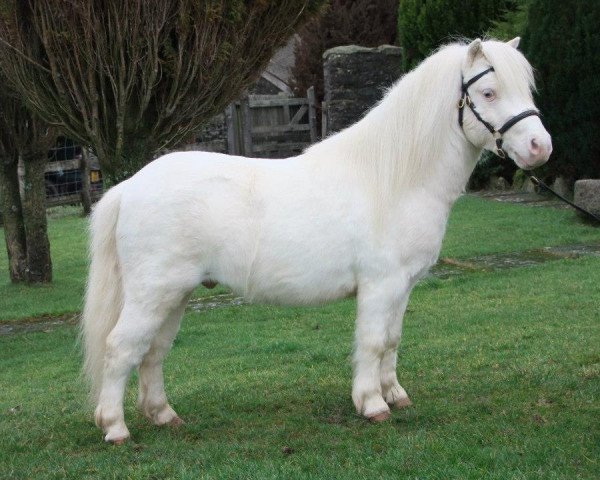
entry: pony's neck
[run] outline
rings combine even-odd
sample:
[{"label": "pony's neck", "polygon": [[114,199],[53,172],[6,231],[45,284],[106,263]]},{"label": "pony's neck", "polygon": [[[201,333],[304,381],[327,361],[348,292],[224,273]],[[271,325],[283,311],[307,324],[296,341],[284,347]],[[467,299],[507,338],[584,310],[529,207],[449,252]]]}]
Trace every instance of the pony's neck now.
[{"label": "pony's neck", "polygon": [[334,167],[353,176],[374,195],[378,203],[391,204],[413,191],[427,192],[449,205],[461,194],[481,152],[468,142],[457,122],[457,103],[461,79],[460,66],[465,54],[465,46],[454,45],[445,48],[428,59],[393,86],[381,102],[356,124],[312,147],[306,153],[327,168]]}]

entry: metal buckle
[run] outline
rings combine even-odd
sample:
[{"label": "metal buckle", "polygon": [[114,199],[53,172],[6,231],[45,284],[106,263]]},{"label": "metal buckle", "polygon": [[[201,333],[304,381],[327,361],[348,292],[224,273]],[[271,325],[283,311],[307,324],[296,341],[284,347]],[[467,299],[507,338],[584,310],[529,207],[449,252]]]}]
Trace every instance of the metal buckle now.
[{"label": "metal buckle", "polygon": [[494,139],[495,137],[496,149],[496,153],[501,159],[505,159],[507,157],[506,153],[503,149],[502,147],[503,143],[502,134],[498,131],[494,131],[493,134]]},{"label": "metal buckle", "polygon": [[460,109],[462,109],[465,105],[465,97],[463,97],[459,100],[458,107]]}]

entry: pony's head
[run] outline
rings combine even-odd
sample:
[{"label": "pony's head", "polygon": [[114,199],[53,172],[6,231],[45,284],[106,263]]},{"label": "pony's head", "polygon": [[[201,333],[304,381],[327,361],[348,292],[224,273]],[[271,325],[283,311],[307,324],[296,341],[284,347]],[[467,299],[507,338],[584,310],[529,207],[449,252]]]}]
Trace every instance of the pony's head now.
[{"label": "pony's head", "polygon": [[517,49],[519,37],[507,42],[475,40],[467,46],[462,66],[462,93],[459,105],[459,121],[468,140],[477,147],[495,151],[501,156],[509,155],[521,169],[532,169],[546,162],[552,151],[551,137],[542,124],[531,93],[534,85],[532,68],[525,58]]}]

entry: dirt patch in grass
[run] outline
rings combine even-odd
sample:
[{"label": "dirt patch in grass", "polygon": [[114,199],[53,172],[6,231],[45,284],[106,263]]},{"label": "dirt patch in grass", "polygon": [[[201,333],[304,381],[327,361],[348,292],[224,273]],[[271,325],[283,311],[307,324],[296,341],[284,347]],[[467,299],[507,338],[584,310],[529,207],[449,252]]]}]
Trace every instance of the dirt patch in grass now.
[{"label": "dirt patch in grass", "polygon": [[48,332],[58,326],[67,325],[74,325],[78,323],[80,315],[79,313],[69,313],[55,316],[51,315],[44,315],[36,317],[30,317],[16,320],[0,321],[0,336],[11,335],[21,333],[44,332]]},{"label": "dirt patch in grass", "polygon": [[[447,278],[456,275],[479,271],[491,271],[536,265],[550,261],[568,258],[573,259],[583,256],[600,256],[600,245],[593,245],[579,244],[530,250],[526,251],[475,256],[467,259],[441,258],[431,271],[430,275],[441,278]],[[76,312],[56,316],[46,315],[25,318],[16,320],[0,321],[0,336],[36,332],[47,332],[59,326],[66,325],[73,325],[79,322],[80,313]],[[186,310],[197,312],[207,310],[237,306],[246,304],[244,299],[231,293],[224,293],[190,300]]]},{"label": "dirt patch in grass", "polygon": [[494,271],[512,268],[532,266],[555,260],[580,258],[582,256],[600,256],[600,245],[568,245],[556,247],[547,247],[519,252],[500,253],[476,256],[465,259],[458,259],[446,257],[441,258],[431,271],[431,275],[442,278],[447,278],[454,275],[477,271]]}]

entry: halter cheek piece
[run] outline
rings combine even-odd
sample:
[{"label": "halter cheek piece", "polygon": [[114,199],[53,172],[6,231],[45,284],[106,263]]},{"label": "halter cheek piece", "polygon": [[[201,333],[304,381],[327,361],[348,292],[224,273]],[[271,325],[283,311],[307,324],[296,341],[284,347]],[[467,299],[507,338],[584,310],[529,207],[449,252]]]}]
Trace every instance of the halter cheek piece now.
[{"label": "halter cheek piece", "polygon": [[492,66],[473,77],[465,83],[463,77],[461,89],[462,93],[461,98],[458,104],[458,117],[459,125],[463,128],[463,123],[464,109],[465,105],[469,107],[475,116],[490,132],[494,136],[496,144],[496,154],[502,158],[506,158],[508,154],[502,149],[503,140],[502,135],[508,130],[517,123],[525,118],[535,115],[539,117],[540,113],[536,110],[526,110],[512,117],[508,120],[497,130],[488,122],[482,118],[476,109],[474,104],[471,99],[468,92],[468,88],[487,73],[495,71]]}]

